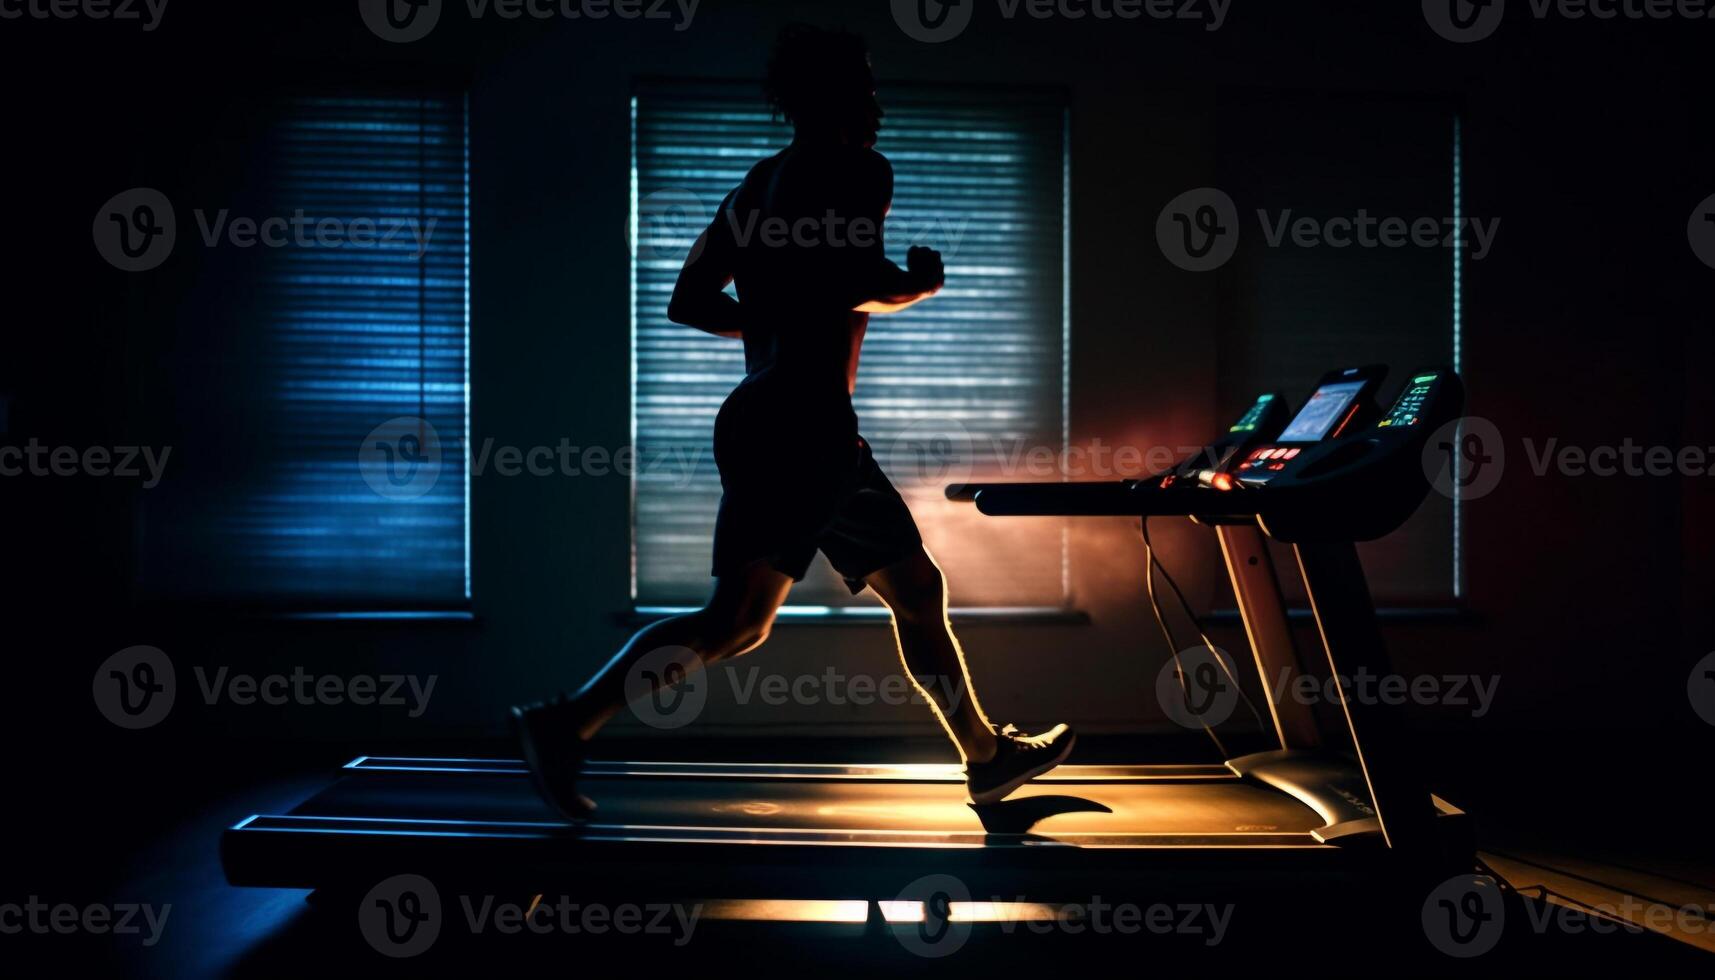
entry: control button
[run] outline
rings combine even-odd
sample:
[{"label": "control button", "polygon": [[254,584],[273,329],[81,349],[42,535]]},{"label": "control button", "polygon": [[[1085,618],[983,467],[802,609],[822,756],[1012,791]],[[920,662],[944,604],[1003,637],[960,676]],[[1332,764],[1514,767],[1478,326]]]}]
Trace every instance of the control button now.
[{"label": "control button", "polygon": [[1252,462],[1247,461],[1240,464],[1238,468],[1241,470],[1249,469],[1253,466]]},{"label": "control button", "polygon": [[1290,448],[1285,454],[1285,458],[1290,460],[1297,457],[1301,453],[1301,449],[1297,448]]},{"label": "control button", "polygon": [[1276,462],[1269,465],[1268,469],[1272,471],[1279,471],[1284,470],[1285,466],[1284,462]]}]

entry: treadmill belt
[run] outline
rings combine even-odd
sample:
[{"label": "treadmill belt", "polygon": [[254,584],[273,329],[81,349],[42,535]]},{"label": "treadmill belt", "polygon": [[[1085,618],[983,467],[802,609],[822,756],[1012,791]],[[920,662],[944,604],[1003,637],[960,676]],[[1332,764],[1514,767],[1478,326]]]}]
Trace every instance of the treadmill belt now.
[{"label": "treadmill belt", "polygon": [[[693,830],[872,836],[885,839],[986,837],[1011,834],[1070,844],[1134,840],[1146,845],[1151,837],[1264,837],[1307,835],[1323,823],[1308,807],[1271,789],[1241,781],[1217,767],[1062,767],[1053,779],[1028,784],[1003,803],[978,812],[965,801],[961,775],[951,766],[747,766],[726,764],[592,763],[581,785],[600,806],[594,820],[576,832],[591,837],[626,831],[647,835]],[[521,766],[508,760],[408,760],[363,758],[352,764],[339,782],[292,810],[291,818],[328,817],[459,823],[478,833],[484,826],[563,833],[571,831],[537,796]]]}]

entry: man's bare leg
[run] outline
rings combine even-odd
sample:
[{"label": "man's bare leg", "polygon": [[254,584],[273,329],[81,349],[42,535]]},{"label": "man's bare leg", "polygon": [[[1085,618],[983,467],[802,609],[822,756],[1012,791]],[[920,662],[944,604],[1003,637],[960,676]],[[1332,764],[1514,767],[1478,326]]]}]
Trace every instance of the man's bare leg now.
[{"label": "man's bare leg", "polygon": [[943,575],[926,550],[918,548],[912,555],[867,577],[865,581],[891,610],[898,649],[908,674],[929,701],[967,763],[984,763],[996,756],[997,738],[974,693],[965,658],[948,621],[946,584]]},{"label": "man's bare leg", "polygon": [[642,629],[570,699],[578,737],[592,739],[602,726],[629,704],[626,682],[640,658],[664,647],[684,647],[696,653],[696,663],[685,665],[701,669],[753,650],[767,639],[777,612],[793,584],[792,579],[761,561],[717,580],[712,599],[699,611],[658,621]]},{"label": "man's bare leg", "polygon": [[644,657],[667,646],[688,649],[695,655],[678,664],[689,672],[754,649],[767,638],[775,615],[792,585],[791,578],[759,562],[735,574],[718,578],[713,598],[699,611],[657,622],[639,631],[574,697],[512,708],[511,721],[536,787],[544,799],[569,821],[589,819],[596,805],[577,790],[588,741],[630,702],[627,680]]}]

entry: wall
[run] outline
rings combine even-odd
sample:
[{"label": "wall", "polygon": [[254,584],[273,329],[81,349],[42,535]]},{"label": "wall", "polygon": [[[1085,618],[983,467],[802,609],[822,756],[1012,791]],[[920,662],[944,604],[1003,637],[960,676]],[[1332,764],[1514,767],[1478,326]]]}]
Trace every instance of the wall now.
[{"label": "wall", "polygon": [[[1600,68],[1676,63],[1655,54],[1690,42],[1664,25],[1512,22],[1490,43],[1455,47],[1431,35],[1411,4],[1392,10],[1281,3],[1234,10],[1219,33],[1186,24],[978,20],[960,40],[933,47],[903,38],[882,4],[842,5],[839,19],[870,36],[881,74],[909,80],[1066,85],[1073,113],[1073,439],[1181,446],[1211,431],[1233,407],[1216,403],[1220,302],[1214,278],[1185,274],[1163,260],[1150,232],[1162,202],[1214,179],[1226,92],[1266,86],[1310,93],[1428,94],[1466,103],[1467,212],[1504,219],[1496,250],[1466,276],[1466,337],[1472,407],[1516,440],[1675,442],[1707,419],[1707,384],[1686,366],[1707,353],[1709,272],[1684,251],[1684,215],[1708,192],[1709,146],[1686,134],[1686,118],[1708,118],[1683,79]],[[830,21],[829,3],[706,3],[688,32],[657,23],[493,24],[412,50],[377,45],[345,10],[280,26],[276,36],[162,33],[148,50],[103,35],[95,52],[138,64],[138,89],[125,100],[74,79],[38,116],[90,114],[92,126],[7,165],[14,179],[44,190],[19,208],[30,237],[6,243],[24,316],[0,383],[15,396],[12,430],[108,442],[169,411],[199,411],[188,328],[176,291],[208,286],[187,269],[145,283],[107,271],[88,252],[86,217],[116,188],[154,182],[192,186],[219,144],[161,124],[152,112],[192,119],[225,89],[257,89],[307,70],[380,78],[426,71],[469,74],[473,124],[473,419],[478,443],[623,445],[627,437],[627,97],[635,75],[746,77],[758,70],[775,27],[790,15]],[[497,732],[503,705],[575,683],[626,636],[627,488],[621,480],[478,479],[473,509],[477,623],[451,626],[282,624],[202,611],[123,611],[130,554],[127,494],[100,486],[7,488],[10,533],[29,563],[10,595],[25,633],[26,685],[85,685],[91,667],[121,645],[156,642],[181,661],[240,669],[436,673],[443,686],[424,720],[335,708],[322,714],[209,711],[174,722],[176,734],[411,739]],[[1671,480],[1529,478],[1516,463],[1497,493],[1471,505],[1468,618],[1389,626],[1405,671],[1501,673],[1502,706],[1477,725],[1454,709],[1429,713],[1424,723],[1499,735],[1511,729],[1669,730],[1689,722],[1680,693],[1691,652],[1715,646],[1692,576],[1707,584],[1708,489]],[[991,714],[1024,724],[1064,719],[1098,730],[1164,730],[1150,690],[1165,651],[1141,602],[1141,560],[1128,522],[1088,521],[1074,531],[1074,595],[1089,625],[972,626],[962,632]],[[881,627],[785,627],[741,669],[891,671],[890,637]],[[920,708],[739,708],[716,700],[696,731],[929,732]],[[1189,526],[1162,530],[1160,543],[1200,607],[1217,601],[1220,572],[1208,538]],[[66,267],[102,283],[86,295],[60,296],[31,285]]]}]

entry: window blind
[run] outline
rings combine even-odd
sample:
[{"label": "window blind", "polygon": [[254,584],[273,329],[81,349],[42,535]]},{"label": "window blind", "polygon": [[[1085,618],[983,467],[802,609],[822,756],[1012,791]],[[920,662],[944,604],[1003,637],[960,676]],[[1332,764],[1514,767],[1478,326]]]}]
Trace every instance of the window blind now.
[{"label": "window blind", "polygon": [[238,419],[255,445],[171,503],[167,520],[153,523],[155,573],[179,594],[265,598],[302,606],[403,608],[456,606],[469,597],[467,484],[464,461],[468,390],[468,156],[465,100],[453,97],[301,97],[281,101],[248,197],[256,217],[294,221],[245,251],[239,330],[252,332],[230,369],[243,377],[242,404],[210,407]]},{"label": "window blind", "polygon": [[[881,91],[887,115],[877,148],[893,164],[896,191],[885,231],[888,255],[902,265],[906,248],[920,243],[943,251],[948,285],[938,296],[903,313],[871,318],[854,399],[862,430],[885,470],[907,500],[931,550],[948,574],[954,605],[969,607],[1059,607],[1065,602],[1064,523],[1056,520],[1009,522],[1004,535],[968,506],[946,502],[941,487],[964,478],[1054,478],[1017,468],[1031,450],[1062,451],[1065,437],[1065,113],[1062,100],[1049,94],[923,88]],[[753,84],[658,82],[640,86],[633,105],[633,439],[643,461],[634,480],[634,597],[643,607],[697,604],[708,595],[712,529],[721,489],[712,458],[712,429],[719,405],[744,375],[742,346],[668,321],[664,312],[686,253],[725,197],[755,163],[790,143],[790,128],[772,118]],[[789,601],[792,606],[874,606],[873,598],[853,597],[820,559]]]},{"label": "window blind", "polygon": [[[1298,247],[1288,238],[1278,248],[1269,245],[1259,217],[1242,230],[1232,261],[1218,272],[1223,313],[1218,338],[1221,405],[1242,407],[1258,391],[1279,389],[1300,406],[1315,378],[1332,367],[1366,363],[1390,364],[1391,372],[1379,397],[1385,405],[1415,368],[1443,363],[1464,371],[1459,284],[1465,251],[1449,247]],[[1219,181],[1247,220],[1263,211],[1267,220],[1353,218],[1444,221],[1469,217],[1462,211],[1455,106],[1436,99],[1363,95],[1331,100],[1297,94],[1232,92],[1223,97]],[[1441,604],[1459,596],[1463,560],[1456,502],[1433,492],[1401,530],[1359,548],[1377,600],[1406,606]],[[1296,576],[1285,576],[1290,600],[1301,598]]]}]

